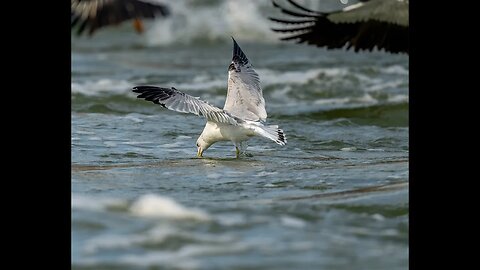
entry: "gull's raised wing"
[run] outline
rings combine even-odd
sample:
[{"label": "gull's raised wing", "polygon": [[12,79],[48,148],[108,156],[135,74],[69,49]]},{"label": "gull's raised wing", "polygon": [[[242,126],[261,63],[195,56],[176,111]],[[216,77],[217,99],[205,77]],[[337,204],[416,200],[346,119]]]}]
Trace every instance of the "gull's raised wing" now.
[{"label": "gull's raised wing", "polygon": [[152,86],[135,86],[132,91],[136,93],[141,93],[136,98],[142,98],[148,101],[151,101],[173,111],[185,113],[190,113],[201,116],[204,116],[207,120],[222,123],[237,125],[239,121],[223,110],[197,98],[184,93],[174,88],[164,88]]},{"label": "gull's raised wing", "polygon": [[228,88],[227,95],[224,107],[224,110],[228,112],[234,116],[244,120],[258,121],[259,120],[265,121],[267,117],[263,95],[258,74],[256,73],[248,59],[232,36],[234,45],[233,52],[233,58],[228,70]]}]

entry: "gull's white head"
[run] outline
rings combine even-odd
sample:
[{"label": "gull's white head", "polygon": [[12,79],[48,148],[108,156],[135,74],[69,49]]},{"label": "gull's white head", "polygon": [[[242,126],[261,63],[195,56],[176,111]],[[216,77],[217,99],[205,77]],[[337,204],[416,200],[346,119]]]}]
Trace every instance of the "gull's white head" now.
[{"label": "gull's white head", "polygon": [[207,142],[203,137],[203,132],[198,139],[196,143],[197,149],[197,157],[201,157],[203,156],[203,152],[209,148],[213,143],[211,142]]}]

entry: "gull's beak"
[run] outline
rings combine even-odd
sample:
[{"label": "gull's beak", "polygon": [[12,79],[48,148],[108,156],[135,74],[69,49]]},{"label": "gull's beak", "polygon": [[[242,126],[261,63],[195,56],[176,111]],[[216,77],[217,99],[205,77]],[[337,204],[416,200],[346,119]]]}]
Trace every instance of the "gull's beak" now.
[{"label": "gull's beak", "polygon": [[197,157],[203,157],[203,149],[200,147],[198,147],[197,152]]}]

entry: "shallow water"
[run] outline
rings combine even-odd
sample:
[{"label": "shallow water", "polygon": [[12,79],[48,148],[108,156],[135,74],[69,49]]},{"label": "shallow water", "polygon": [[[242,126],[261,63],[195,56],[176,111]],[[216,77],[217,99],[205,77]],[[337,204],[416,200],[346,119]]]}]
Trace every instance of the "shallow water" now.
[{"label": "shallow water", "polygon": [[174,87],[222,107],[226,93],[227,68],[230,62],[232,45],[228,40],[208,39],[158,45],[145,42],[152,37],[138,36],[127,26],[100,32],[90,39],[72,37],[72,268],[80,269],[408,269],[408,56],[377,52],[357,54],[340,50],[331,51],[267,39],[234,36],[259,73],[267,105],[268,121],[284,129],[289,143],[284,147],[259,138],[250,139],[248,151],[252,156],[235,159],[235,148],[229,143],[217,143],[205,152],[205,158],[197,160],[195,142],[205,123],[202,118],[168,111],[152,103],[137,99],[130,87],[145,84]]}]

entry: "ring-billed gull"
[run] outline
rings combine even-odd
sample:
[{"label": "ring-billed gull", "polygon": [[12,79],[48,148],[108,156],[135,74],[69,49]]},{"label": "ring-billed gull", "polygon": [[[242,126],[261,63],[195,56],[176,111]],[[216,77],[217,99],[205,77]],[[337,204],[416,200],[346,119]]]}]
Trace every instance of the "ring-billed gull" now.
[{"label": "ring-billed gull", "polygon": [[259,77],[250,62],[237,43],[232,37],[234,45],[232,61],[228,69],[228,87],[226,100],[223,110],[200,99],[184,93],[174,88],[165,88],[153,86],[135,86],[132,91],[141,94],[136,97],[147,100],[171,110],[184,113],[192,113],[206,118],[207,122],[203,131],[197,140],[197,156],[202,157],[204,151],[208,149],[211,145],[219,141],[231,141],[235,146],[237,159],[246,148],[246,141],[253,136],[258,136],[270,139],[280,145],[285,145],[287,141],[282,129],[279,129],[278,125],[265,125],[267,114]]}]

